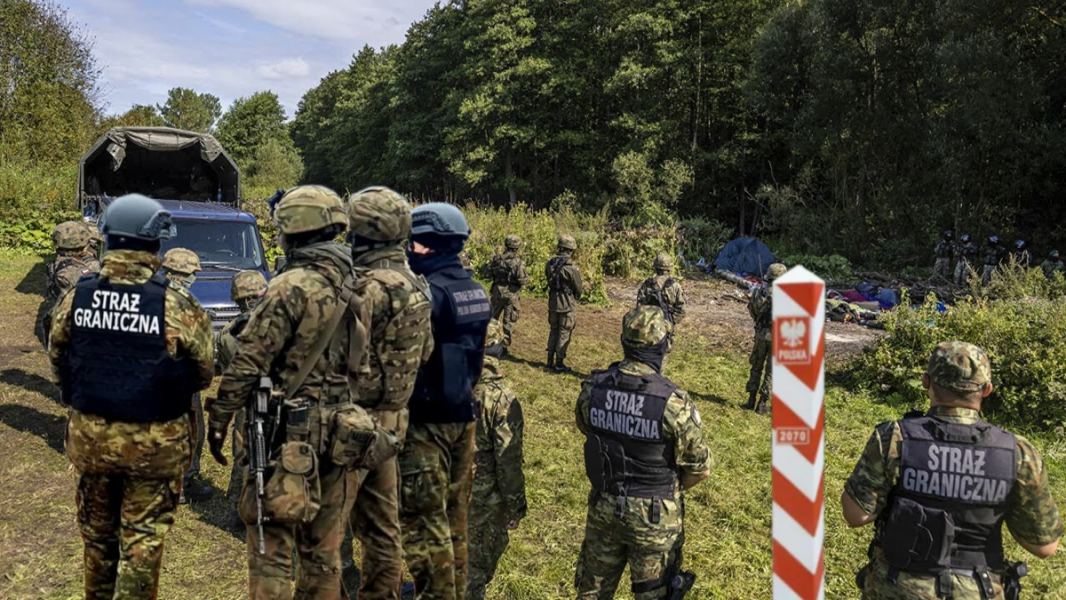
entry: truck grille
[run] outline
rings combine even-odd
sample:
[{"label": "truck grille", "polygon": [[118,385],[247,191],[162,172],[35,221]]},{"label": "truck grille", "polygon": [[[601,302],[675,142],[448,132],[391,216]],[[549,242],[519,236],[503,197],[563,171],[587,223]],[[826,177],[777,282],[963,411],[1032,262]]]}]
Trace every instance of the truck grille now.
[{"label": "truck grille", "polygon": [[213,329],[216,333],[219,331],[240,314],[238,307],[225,307],[223,308],[212,308],[206,309],[211,319]]}]

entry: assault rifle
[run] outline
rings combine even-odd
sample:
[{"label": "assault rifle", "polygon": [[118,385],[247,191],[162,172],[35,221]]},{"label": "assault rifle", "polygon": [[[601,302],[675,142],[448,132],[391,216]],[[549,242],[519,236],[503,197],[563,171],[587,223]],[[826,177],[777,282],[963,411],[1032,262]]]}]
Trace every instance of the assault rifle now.
[{"label": "assault rifle", "polygon": [[[249,472],[254,479],[256,504],[256,524],[258,536],[258,550],[261,555],[266,553],[263,531],[264,516],[263,503],[265,492],[265,481],[268,458],[269,443],[280,420],[280,415],[271,415],[271,400],[273,385],[270,377],[261,377],[256,391],[248,406],[247,425],[247,435],[249,454]],[[276,404],[279,412],[281,403]]]},{"label": "assault rifle", "polygon": [[1005,600],[1018,600],[1021,594],[1022,586],[1020,580],[1028,574],[1027,563],[1023,562],[1014,562],[1008,564],[1007,570],[1003,580],[1003,584]]}]

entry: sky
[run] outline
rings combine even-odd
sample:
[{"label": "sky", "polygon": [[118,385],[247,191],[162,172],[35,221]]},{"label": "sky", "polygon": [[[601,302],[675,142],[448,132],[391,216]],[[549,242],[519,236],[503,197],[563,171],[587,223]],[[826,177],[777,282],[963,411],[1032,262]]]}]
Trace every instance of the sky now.
[{"label": "sky", "polygon": [[435,0],[58,0],[68,10],[71,20],[82,25],[95,40],[95,56],[103,71],[100,83],[107,114],[120,114],[135,104],[162,104],[170,87],[185,87],[219,96],[224,111],[237,98],[264,90],[276,92],[291,119],[303,94],[331,71],[344,68],[365,44],[375,48],[402,43],[409,25],[423,17]]}]

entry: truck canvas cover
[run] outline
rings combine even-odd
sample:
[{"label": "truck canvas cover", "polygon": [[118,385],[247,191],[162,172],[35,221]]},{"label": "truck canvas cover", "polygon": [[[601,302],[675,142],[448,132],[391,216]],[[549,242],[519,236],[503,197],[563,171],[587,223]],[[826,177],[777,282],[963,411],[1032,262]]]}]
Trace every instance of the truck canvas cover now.
[{"label": "truck canvas cover", "polygon": [[158,199],[216,202],[240,208],[240,176],[238,166],[212,135],[161,127],[121,127],[112,129],[99,139],[80,160],[78,197],[80,207],[91,197],[116,197],[129,193],[139,193]]}]

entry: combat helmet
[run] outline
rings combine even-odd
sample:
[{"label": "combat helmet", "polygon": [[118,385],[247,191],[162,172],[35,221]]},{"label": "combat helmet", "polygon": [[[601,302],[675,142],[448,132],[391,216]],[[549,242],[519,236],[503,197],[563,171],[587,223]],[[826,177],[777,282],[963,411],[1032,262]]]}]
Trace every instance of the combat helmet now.
[{"label": "combat helmet", "polygon": [[91,239],[90,233],[82,222],[74,221],[67,221],[57,225],[53,231],[52,238],[54,245],[57,250],[82,250],[88,245]]},{"label": "combat helmet", "polygon": [[161,204],[155,200],[139,194],[128,194],[115,199],[105,210],[99,219],[99,229],[102,234],[111,238],[124,238],[152,242],[172,238],[176,233],[176,228],[173,224],[171,213],[165,210]]},{"label": "combat helmet", "polygon": [[575,251],[577,245],[574,237],[570,235],[565,234],[559,236],[557,245],[559,250]]},{"label": "combat helmet", "polygon": [[193,275],[202,270],[198,255],[194,252],[188,249],[187,248],[173,248],[165,253],[163,258],[162,267],[168,271],[182,275]]},{"label": "combat helmet", "polygon": [[346,229],[349,221],[343,202],[335,192],[328,188],[318,185],[304,185],[292,189],[285,193],[278,203],[274,213],[274,220],[280,232],[286,235],[302,234],[325,229],[333,225],[338,225]]},{"label": "combat helmet", "polygon": [[971,239],[971,235],[968,233],[964,233],[960,236],[960,240],[964,243],[968,243]]},{"label": "combat helmet", "polygon": [[231,300],[238,303],[258,298],[267,286],[267,282],[264,276],[259,271],[251,270],[244,270],[236,274],[232,280],[231,285]]},{"label": "combat helmet", "polygon": [[993,236],[989,236],[987,240],[989,245],[998,245],[999,241],[999,237],[995,235],[991,235]]},{"label": "combat helmet", "polygon": [[768,268],[766,278],[767,282],[772,282],[787,272],[787,267],[781,263],[773,263]]},{"label": "combat helmet", "polygon": [[948,240],[949,241],[953,239],[954,237],[954,230],[952,229],[948,229],[943,231],[942,236],[944,240]]},{"label": "combat helmet", "polygon": [[654,262],[654,268],[657,272],[664,273],[668,273],[673,267],[673,262],[671,256],[665,252],[661,252],[656,255]]},{"label": "combat helmet", "polygon": [[397,242],[406,238],[411,234],[412,220],[410,205],[402,195],[386,187],[372,186],[350,195],[348,206],[348,214],[351,236],[378,243]]},{"label": "combat helmet", "polygon": [[520,237],[516,234],[508,234],[505,239],[505,248],[511,250],[517,250],[522,246],[522,241]]},{"label": "combat helmet", "polygon": [[1022,239],[1017,239],[1014,243],[1015,246],[1017,250],[1023,250],[1028,246],[1028,242],[1026,240]]},{"label": "combat helmet", "polygon": [[647,306],[638,306],[627,313],[623,319],[621,340],[623,345],[635,348],[646,348],[655,346],[667,338],[673,330],[672,324],[668,321],[659,307]]},{"label": "combat helmet", "polygon": [[466,240],[470,234],[470,229],[465,217],[458,208],[450,204],[437,202],[420,205],[413,210],[411,215],[412,219],[411,236],[434,235],[445,237],[456,237]]}]

